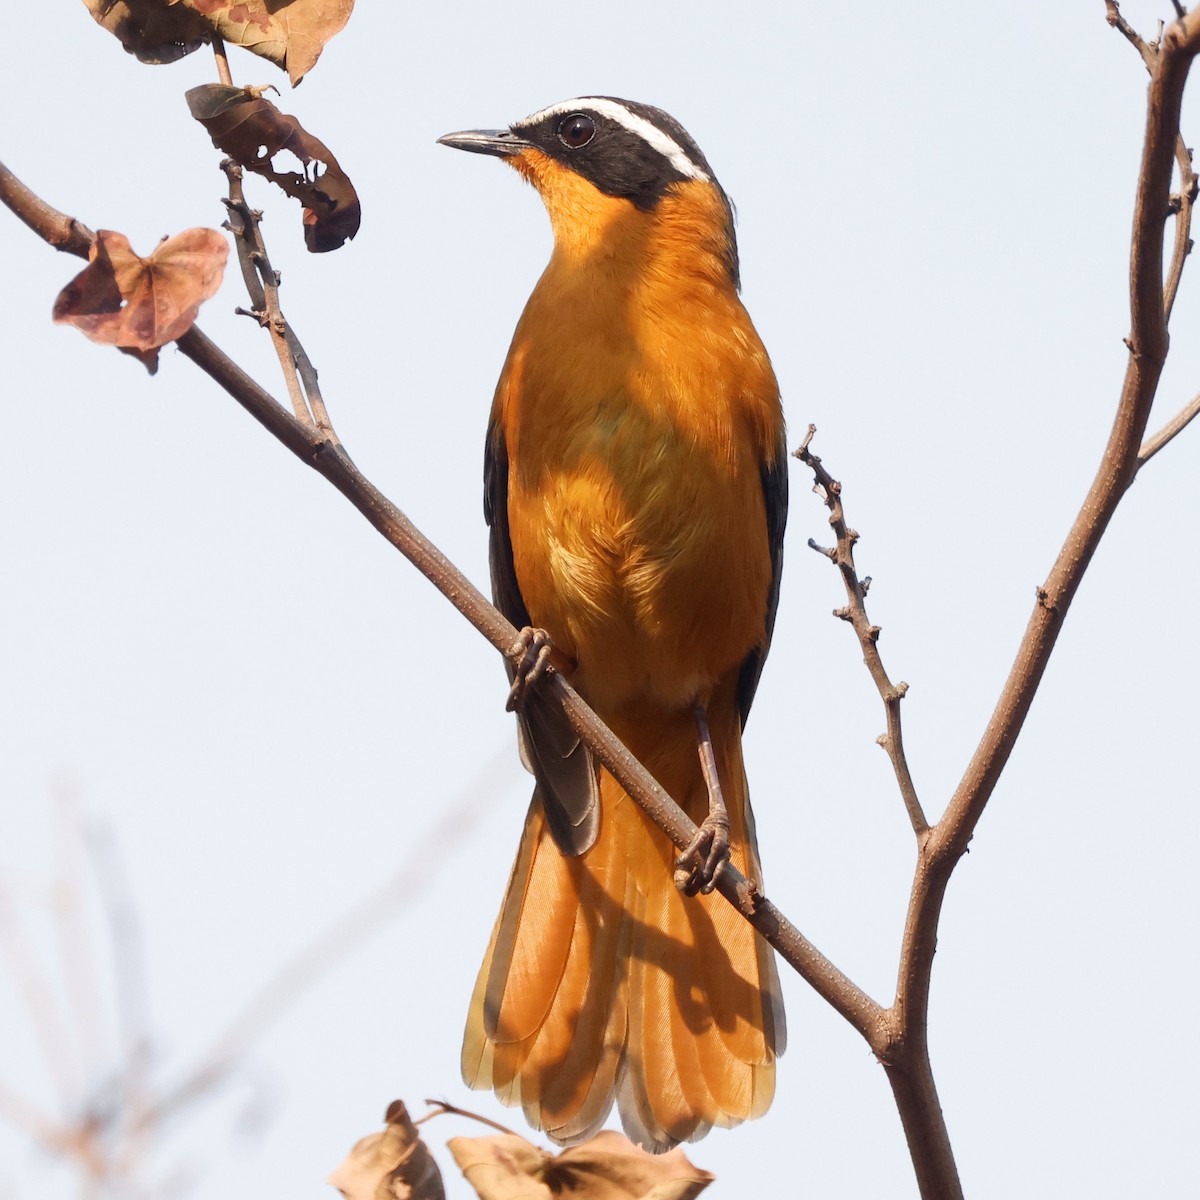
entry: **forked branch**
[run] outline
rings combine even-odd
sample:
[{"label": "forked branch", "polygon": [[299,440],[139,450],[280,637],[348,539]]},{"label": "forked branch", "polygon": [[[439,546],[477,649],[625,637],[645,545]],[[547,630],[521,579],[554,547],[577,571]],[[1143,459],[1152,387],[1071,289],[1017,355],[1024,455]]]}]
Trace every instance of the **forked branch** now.
[{"label": "forked branch", "polygon": [[[1200,48],[1200,17],[1193,11],[1168,27],[1155,48],[1135,40],[1151,72],[1144,140],[1136,192],[1131,250],[1129,359],[1112,429],[1096,475],[1050,574],[1037,590],[1034,608],[1006,683],[982,737],[941,819],[921,841],[902,942],[895,1002],[888,1015],[893,1037],[881,1054],[903,1120],[923,1197],[961,1195],[956,1175],[950,1180],[949,1144],[927,1131],[942,1124],[927,1057],[926,1032],[930,980],[941,908],[950,875],[965,850],[1015,744],[1044,673],[1071,602],[1111,518],[1141,465],[1196,415],[1196,400],[1160,434],[1141,446],[1168,347],[1167,325],[1189,239],[1177,237],[1170,287],[1163,287],[1164,223],[1172,213],[1190,218],[1191,204],[1172,206],[1172,167],[1179,160],[1181,98],[1192,62]],[[1181,194],[1195,195],[1195,178],[1187,175]],[[1110,20],[1121,29],[1115,3],[1107,1]]]}]

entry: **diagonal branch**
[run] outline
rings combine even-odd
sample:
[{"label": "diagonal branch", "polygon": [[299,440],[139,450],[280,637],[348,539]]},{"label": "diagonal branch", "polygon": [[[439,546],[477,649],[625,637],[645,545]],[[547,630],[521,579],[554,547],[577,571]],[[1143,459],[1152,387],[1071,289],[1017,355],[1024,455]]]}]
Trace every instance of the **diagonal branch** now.
[{"label": "diagonal branch", "polygon": [[[193,361],[293,453],[337,488],[390,544],[407,557],[502,654],[508,655],[518,639],[518,631],[404,514],[359,472],[342,445],[315,426],[300,421],[244,372],[195,326],[176,341],[180,352]],[[800,933],[798,929],[731,864],[726,864],[716,887],[813,988],[868,1039],[878,1036],[885,1010],[858,987]],[[545,695],[560,707],[576,732],[634,800],[679,849],[686,849],[696,837],[697,827],[589,707],[562,676],[551,671],[542,685]],[[86,258],[93,237],[87,228],[49,206],[22,184],[0,162],[0,200],[50,243]]]},{"label": "diagonal branch", "polygon": [[[407,557],[502,654],[508,654],[518,639],[518,631],[428,539],[355,467],[344,448],[301,424],[232,362],[196,326],[177,341],[178,347],[294,453],[334,485],[394,547]],[[727,862],[716,887],[812,987],[865,1036],[880,1023],[884,1010],[816,949],[779,910]],[[542,685],[548,698],[559,705],[574,729],[626,791],[680,850],[688,848],[698,833],[695,825],[560,674],[551,671]]]}]

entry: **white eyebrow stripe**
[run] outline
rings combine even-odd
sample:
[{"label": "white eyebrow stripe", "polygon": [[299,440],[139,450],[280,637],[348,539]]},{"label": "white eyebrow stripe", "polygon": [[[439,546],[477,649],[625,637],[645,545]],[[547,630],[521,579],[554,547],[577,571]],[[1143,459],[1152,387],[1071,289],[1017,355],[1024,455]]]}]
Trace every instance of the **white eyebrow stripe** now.
[{"label": "white eyebrow stripe", "polygon": [[670,161],[673,167],[685,177],[710,182],[710,176],[694,162],[677,142],[652,123],[612,100],[599,97],[578,97],[548,107],[516,123],[514,128],[530,126],[554,115],[566,115],[584,109],[588,109],[613,120],[641,138]]}]

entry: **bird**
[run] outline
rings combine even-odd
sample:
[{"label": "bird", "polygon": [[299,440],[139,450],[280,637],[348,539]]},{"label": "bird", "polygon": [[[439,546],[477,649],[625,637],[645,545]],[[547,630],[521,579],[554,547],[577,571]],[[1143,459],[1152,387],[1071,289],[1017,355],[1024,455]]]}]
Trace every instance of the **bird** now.
[{"label": "bird", "polygon": [[[742,754],[742,732],[770,643],[778,604],[787,495],[785,432],[778,385],[769,357],[741,301],[733,206],[697,144],[675,118],[649,105],[597,94],[558,102],[502,129],[465,130],[437,139],[449,147],[500,158],[538,191],[549,216],[554,239],[552,255],[519,319],[494,395],[485,443],[484,494],[493,598],[523,637],[509,662],[521,757],[536,779],[518,853],[470,1004],[460,1063],[466,1084],[494,1092],[560,1145],[585,1141],[608,1119],[614,1103],[629,1138],[654,1152],[763,1114],[773,1099],[777,1058],[785,1049],[785,1020],[774,954],[758,933],[712,888],[726,857],[756,885],[762,878]],[[536,683],[543,669],[559,670],[701,829],[682,857],[594,757]]]}]

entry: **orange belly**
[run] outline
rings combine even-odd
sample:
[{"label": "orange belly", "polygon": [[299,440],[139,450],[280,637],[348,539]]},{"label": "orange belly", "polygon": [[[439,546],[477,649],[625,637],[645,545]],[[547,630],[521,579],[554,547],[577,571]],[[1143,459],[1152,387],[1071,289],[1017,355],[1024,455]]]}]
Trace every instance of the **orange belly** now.
[{"label": "orange belly", "polygon": [[578,663],[576,683],[602,710],[618,707],[633,699],[656,699],[670,708],[685,705],[703,695],[762,640],[770,573],[762,486],[756,465],[740,470],[669,431],[656,438],[645,428],[644,409],[631,405],[617,430],[592,427],[561,462],[547,465],[531,488],[510,475],[509,516],[516,574],[533,623],[546,629],[559,649]]}]

